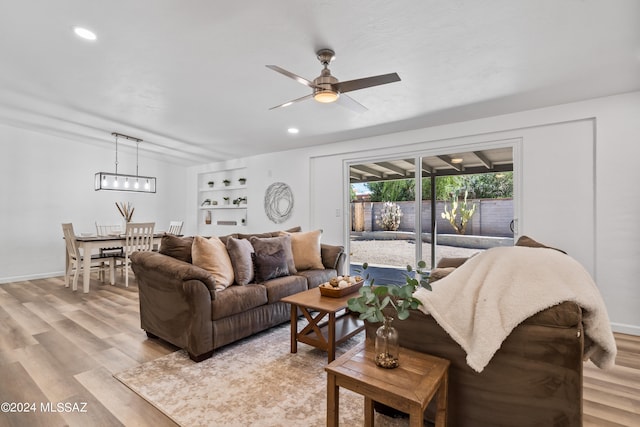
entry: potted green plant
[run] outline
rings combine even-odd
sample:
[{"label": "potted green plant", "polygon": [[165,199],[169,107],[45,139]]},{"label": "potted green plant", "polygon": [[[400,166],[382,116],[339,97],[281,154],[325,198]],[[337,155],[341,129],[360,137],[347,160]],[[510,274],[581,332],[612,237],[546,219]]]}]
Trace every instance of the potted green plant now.
[{"label": "potted green plant", "polygon": [[223,182],[225,186],[229,186],[230,184],[230,180],[226,179],[224,180],[223,181]]},{"label": "potted green plant", "polygon": [[225,204],[229,204],[230,197],[223,197],[223,199],[225,203]]},{"label": "potted green plant", "polygon": [[[409,309],[416,309],[422,303],[412,295],[420,285],[431,291],[431,287],[428,281],[428,275],[422,270],[427,267],[425,261],[420,261],[415,270],[408,264],[405,276],[406,285],[400,286],[391,285],[387,286],[374,286],[375,279],[370,280],[369,286],[363,286],[359,291],[359,296],[348,300],[348,308],[352,311],[360,313],[359,319],[375,323],[380,322],[384,323],[376,330],[375,349],[375,363],[379,366],[385,368],[394,368],[399,366],[398,352],[399,344],[397,331],[391,324],[394,318],[385,314],[383,310],[390,305],[395,309],[398,320],[406,320],[410,315]],[[368,268],[368,264],[364,263],[361,269],[365,270]],[[365,280],[369,280],[370,275],[366,273]],[[408,273],[414,272],[413,277]]]},{"label": "potted green plant", "polygon": [[212,188],[214,185],[214,181],[208,181],[208,183],[207,183],[210,188]]},{"label": "potted green plant", "polygon": [[246,178],[239,178],[238,180],[240,184],[241,185],[245,185],[246,181]]}]

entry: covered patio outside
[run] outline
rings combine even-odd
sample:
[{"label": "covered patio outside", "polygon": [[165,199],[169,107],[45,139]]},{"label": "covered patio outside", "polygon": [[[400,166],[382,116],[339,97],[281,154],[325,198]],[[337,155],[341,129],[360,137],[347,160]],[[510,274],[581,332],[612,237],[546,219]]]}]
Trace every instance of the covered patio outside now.
[{"label": "covered patio outside", "polygon": [[[513,208],[509,208],[508,216],[499,218],[503,223],[497,231],[495,227],[472,226],[466,235],[455,234],[440,218],[444,202],[434,200],[420,200],[422,180],[418,180],[416,187],[417,201],[401,202],[406,213],[397,231],[385,231],[375,226],[376,208],[365,196],[356,197],[352,206],[349,258],[351,274],[355,274],[365,262],[369,264],[368,272],[380,284],[401,284],[405,282],[404,275],[407,263],[414,266],[416,258],[425,261],[428,269],[434,267],[439,259],[446,257],[467,257],[491,247],[513,245]],[[437,177],[509,172],[513,171],[512,147],[504,147],[485,150],[427,157],[420,157],[350,165],[350,184],[360,184],[373,182],[407,180],[415,178],[417,161],[421,163],[421,178],[431,178],[428,183],[431,187],[431,196],[436,194],[436,181]],[[362,210],[368,210],[364,225],[362,219]],[[416,246],[417,240],[422,243],[420,252]],[[480,232],[474,235],[475,228]],[[416,212],[419,205],[421,210]]]}]

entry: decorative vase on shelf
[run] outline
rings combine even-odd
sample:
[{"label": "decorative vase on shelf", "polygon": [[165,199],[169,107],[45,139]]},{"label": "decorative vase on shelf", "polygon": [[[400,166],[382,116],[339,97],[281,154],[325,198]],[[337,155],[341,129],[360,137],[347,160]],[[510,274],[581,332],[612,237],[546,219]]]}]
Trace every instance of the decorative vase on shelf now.
[{"label": "decorative vase on shelf", "polygon": [[399,335],[397,330],[391,324],[393,320],[393,317],[385,316],[383,324],[377,329],[375,339],[375,362],[377,366],[389,369],[399,367]]},{"label": "decorative vase on shelf", "polygon": [[205,218],[205,224],[211,224],[212,220],[211,211],[206,211]]}]

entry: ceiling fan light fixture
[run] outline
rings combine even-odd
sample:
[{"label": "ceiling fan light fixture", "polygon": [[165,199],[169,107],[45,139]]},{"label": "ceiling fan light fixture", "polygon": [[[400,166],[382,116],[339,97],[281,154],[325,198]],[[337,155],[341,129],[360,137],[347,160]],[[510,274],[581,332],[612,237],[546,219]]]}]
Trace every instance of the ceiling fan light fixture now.
[{"label": "ceiling fan light fixture", "polygon": [[337,101],[339,97],[339,93],[331,90],[320,90],[314,93],[314,98],[317,102],[326,103],[331,103]]}]

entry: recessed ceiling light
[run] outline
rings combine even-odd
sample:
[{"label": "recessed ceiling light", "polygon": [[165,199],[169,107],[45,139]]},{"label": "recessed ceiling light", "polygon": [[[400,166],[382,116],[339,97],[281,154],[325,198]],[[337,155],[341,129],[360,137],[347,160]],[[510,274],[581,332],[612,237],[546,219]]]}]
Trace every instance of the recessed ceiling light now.
[{"label": "recessed ceiling light", "polygon": [[451,162],[455,164],[458,164],[463,162],[463,159],[461,158],[451,158]]},{"label": "recessed ceiling light", "polygon": [[97,38],[96,34],[89,30],[85,28],[79,27],[74,27],[74,32],[77,36],[87,40],[95,41]]},{"label": "recessed ceiling light", "polygon": [[288,128],[288,133],[293,134],[297,134],[299,133],[299,129],[295,128]]}]

